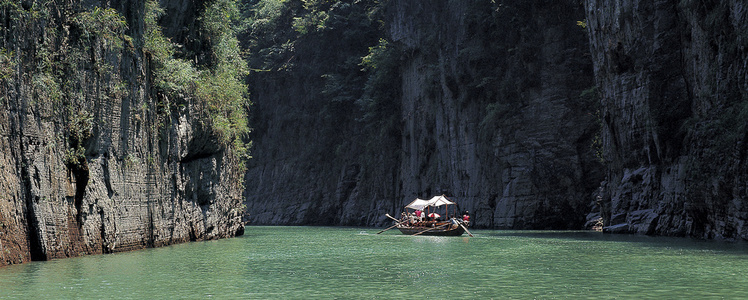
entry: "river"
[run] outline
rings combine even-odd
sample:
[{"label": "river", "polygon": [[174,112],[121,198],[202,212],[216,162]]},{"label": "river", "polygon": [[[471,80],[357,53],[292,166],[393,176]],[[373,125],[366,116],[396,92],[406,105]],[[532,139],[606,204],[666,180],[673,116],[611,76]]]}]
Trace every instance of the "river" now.
[{"label": "river", "polygon": [[711,298],[748,299],[748,246],[744,243],[707,242],[688,239],[603,234],[595,232],[473,230],[474,237],[447,237],[403,236],[395,229],[379,234],[376,228],[294,227],[247,227],[244,236],[230,239],[190,243],[123,253],[89,256],[23,264],[0,268],[0,299],[98,299],[102,298],[135,299],[192,298],[241,299],[416,299],[420,298],[505,299],[558,298],[587,299],[698,299]]}]

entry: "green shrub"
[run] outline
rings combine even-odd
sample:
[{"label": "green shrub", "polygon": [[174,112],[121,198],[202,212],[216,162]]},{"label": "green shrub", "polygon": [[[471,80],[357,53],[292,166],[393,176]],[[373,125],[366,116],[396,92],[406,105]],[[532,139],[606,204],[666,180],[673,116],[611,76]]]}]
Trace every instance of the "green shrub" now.
[{"label": "green shrub", "polygon": [[219,139],[224,144],[228,144],[232,142],[236,139],[240,139],[249,131],[245,114],[246,94],[247,87],[232,74],[229,72],[222,72],[206,72],[202,73],[196,84],[195,96],[206,108],[212,122],[213,128]]},{"label": "green shrub", "polygon": [[143,51],[151,56],[151,59],[158,64],[168,60],[174,54],[173,46],[169,40],[163,35],[161,28],[158,24],[158,19],[164,15],[164,11],[155,0],[150,0],[146,2],[144,23],[145,31],[144,36]]},{"label": "green shrub", "polygon": [[156,88],[171,96],[181,98],[186,98],[192,90],[194,84],[198,76],[197,72],[192,63],[184,60],[171,58],[164,61],[159,66],[154,72],[154,83]]},{"label": "green shrub", "polygon": [[92,136],[93,124],[93,116],[89,113],[81,111],[77,112],[71,111],[67,128],[68,142],[69,148],[66,150],[65,159],[66,164],[76,167],[85,162],[85,152],[84,141]]},{"label": "green shrub", "polygon": [[122,49],[124,36],[123,30],[128,27],[125,18],[112,8],[108,8],[94,7],[92,10],[79,13],[73,19],[73,23],[82,31],[81,36],[88,40],[99,38],[104,47],[108,49]]},{"label": "green shrub", "polygon": [[0,105],[4,104],[7,91],[11,87],[13,80],[13,76],[15,73],[16,65],[16,61],[13,56],[14,56],[12,51],[8,51],[4,48],[0,48]]},{"label": "green shrub", "polygon": [[206,106],[214,131],[224,145],[233,147],[234,152],[240,159],[242,168],[244,167],[243,159],[248,158],[249,144],[244,141],[250,130],[247,120],[247,113],[250,103],[248,97],[248,87],[243,81],[248,72],[247,62],[243,59],[237,38],[236,33],[242,27],[239,21],[240,13],[235,1],[231,0],[217,0],[208,6],[200,19],[203,25],[203,30],[208,33],[211,45],[213,65],[209,69],[201,72],[196,82],[195,97]]},{"label": "green shrub", "polygon": [[357,102],[364,112],[363,122],[384,122],[385,119],[397,117],[393,110],[397,109],[398,105],[392,101],[399,99],[397,89],[392,88],[398,86],[400,80],[399,63],[400,52],[395,46],[385,39],[380,39],[377,45],[369,48],[369,53],[360,59],[362,68],[370,73],[365,88],[364,96]]},{"label": "green shrub", "polygon": [[[241,28],[239,20],[240,12],[234,0],[216,0],[206,6],[205,11],[199,19],[201,25],[201,36],[210,46],[209,61],[199,67],[189,60],[175,58],[175,46],[164,35],[157,21],[164,13],[156,1],[147,1],[146,6],[144,52],[149,54],[154,68],[154,86],[157,91],[174,99],[194,99],[198,107],[202,107],[211,127],[221,144],[232,149],[239,158],[243,167],[243,159],[248,157],[250,143],[243,141],[250,130],[247,121],[247,108],[249,104],[247,88],[244,79],[248,72],[247,62],[243,59],[236,33]],[[161,103],[166,108],[169,103]]]},{"label": "green shrub", "polygon": [[16,61],[13,57],[14,53],[4,48],[0,49],[0,81],[4,81],[10,79],[15,72],[16,65]]}]

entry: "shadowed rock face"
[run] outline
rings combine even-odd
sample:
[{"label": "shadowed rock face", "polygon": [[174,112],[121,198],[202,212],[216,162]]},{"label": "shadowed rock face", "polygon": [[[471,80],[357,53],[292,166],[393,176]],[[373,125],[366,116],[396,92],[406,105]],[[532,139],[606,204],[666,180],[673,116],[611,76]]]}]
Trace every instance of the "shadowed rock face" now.
[{"label": "shadowed rock face", "polygon": [[746,196],[746,118],[748,111],[748,73],[745,62],[748,58],[748,9],[742,1],[627,1],[617,2],[589,0],[585,3],[596,81],[602,95],[603,138],[608,177],[601,187],[600,201],[607,231],[730,239],[748,239]]},{"label": "shadowed rock face", "polygon": [[[262,81],[263,92],[255,93],[256,112],[265,125],[258,127],[256,159],[248,174],[248,220],[258,224],[319,224],[380,225],[389,221],[381,215],[396,212],[412,198],[446,194],[473,213],[474,224],[481,227],[508,228],[579,228],[588,210],[590,224],[602,216],[607,232],[616,232],[732,239],[746,239],[748,211],[746,204],[746,134],[748,130],[747,9],[741,1],[587,1],[580,8],[576,2],[502,1],[500,7],[478,1],[469,4],[448,1],[426,2],[392,1],[388,7],[384,35],[400,52],[395,95],[396,132],[383,137],[364,134],[356,122],[327,123],[309,116],[315,116],[314,95],[303,93],[313,84],[300,77],[279,76]],[[325,151],[321,139],[333,127],[336,151]],[[381,146],[381,152],[363,151],[356,140],[366,140]],[[599,142],[599,158],[590,146],[595,139]],[[585,19],[585,30],[573,24]]]},{"label": "shadowed rock face", "polygon": [[[475,225],[497,228],[580,228],[591,198],[592,182],[599,180],[599,166],[594,158],[591,141],[596,129],[594,112],[580,96],[584,90],[592,87],[591,66],[585,59],[585,33],[570,20],[581,16],[581,9],[570,2],[539,3],[507,2],[493,16],[498,22],[489,38],[496,39],[487,48],[474,38],[481,35],[479,21],[469,17],[476,10],[489,9],[478,5],[470,7],[456,2],[444,3],[442,7],[423,6],[403,1],[395,5],[396,16],[391,23],[390,32],[394,39],[405,44],[405,53],[416,53],[404,59],[402,76],[403,156],[400,167],[404,195],[448,194],[474,215]],[[481,61],[465,52],[477,49],[490,53],[489,59]],[[436,39],[427,35],[430,29],[438,32]]]},{"label": "shadowed rock face", "polygon": [[[584,19],[583,7],[575,1],[504,1],[501,7],[488,1],[436,1],[430,2],[392,1],[387,8],[384,37],[399,51],[398,71],[390,75],[398,79],[391,88],[396,90],[393,130],[384,135],[367,135],[357,122],[335,123],[315,118],[319,110],[312,104],[324,98],[308,94],[310,82],[295,74],[255,74],[252,94],[257,122],[254,157],[247,178],[247,219],[254,224],[382,225],[389,222],[383,215],[397,213],[414,198],[445,194],[473,215],[474,226],[496,228],[581,228],[593,202],[593,194],[602,180],[603,169],[592,146],[598,128],[596,98],[581,96],[594,86],[586,33],[575,21]],[[325,135],[329,128],[335,128],[337,151],[325,151]],[[362,140],[377,146],[374,151],[362,151]],[[297,65],[304,65],[303,57],[311,57],[299,51]]]},{"label": "shadowed rock face", "polygon": [[[0,126],[0,194],[0,265],[89,254],[116,252],[197,240],[221,238],[242,234],[240,173],[229,151],[220,147],[210,130],[203,127],[202,113],[189,102],[183,107],[169,112],[159,111],[158,102],[149,82],[151,71],[143,52],[126,43],[122,49],[106,46],[108,41],[96,36],[84,40],[74,17],[95,6],[83,7],[75,1],[56,1],[35,18],[6,7],[0,15],[3,26],[0,47],[5,51],[2,63]],[[144,1],[116,1],[111,5],[127,20],[126,34],[136,41],[142,40]],[[193,16],[168,14],[164,17],[177,24],[191,24]],[[48,59],[54,65],[44,65]]]}]

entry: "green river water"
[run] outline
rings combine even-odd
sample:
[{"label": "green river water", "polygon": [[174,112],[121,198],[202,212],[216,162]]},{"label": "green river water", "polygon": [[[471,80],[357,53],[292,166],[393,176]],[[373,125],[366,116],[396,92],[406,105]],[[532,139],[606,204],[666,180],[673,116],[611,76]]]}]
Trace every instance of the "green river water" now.
[{"label": "green river water", "polygon": [[0,299],[207,299],[450,299],[537,299],[748,299],[748,246],[744,243],[705,242],[687,239],[613,235],[590,232],[473,230],[474,237],[446,237],[404,236],[394,229],[376,236],[377,228],[291,227],[247,227],[244,236],[230,239],[190,243],[123,253],[90,256],[16,265],[0,268]]}]

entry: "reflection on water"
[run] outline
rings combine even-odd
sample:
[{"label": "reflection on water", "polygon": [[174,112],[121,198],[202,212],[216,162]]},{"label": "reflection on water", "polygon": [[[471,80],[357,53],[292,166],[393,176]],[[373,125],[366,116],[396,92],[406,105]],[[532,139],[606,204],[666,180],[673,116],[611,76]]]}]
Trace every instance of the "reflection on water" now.
[{"label": "reflection on water", "polygon": [[405,236],[394,230],[375,235],[380,229],[309,227],[248,227],[245,236],[231,239],[192,243],[125,253],[91,256],[25,264],[0,268],[0,299],[29,298],[223,298],[418,298],[559,298],[748,298],[748,249],[745,244],[696,241],[687,239],[613,235],[604,235],[596,232],[514,231],[473,230],[474,237]]}]

